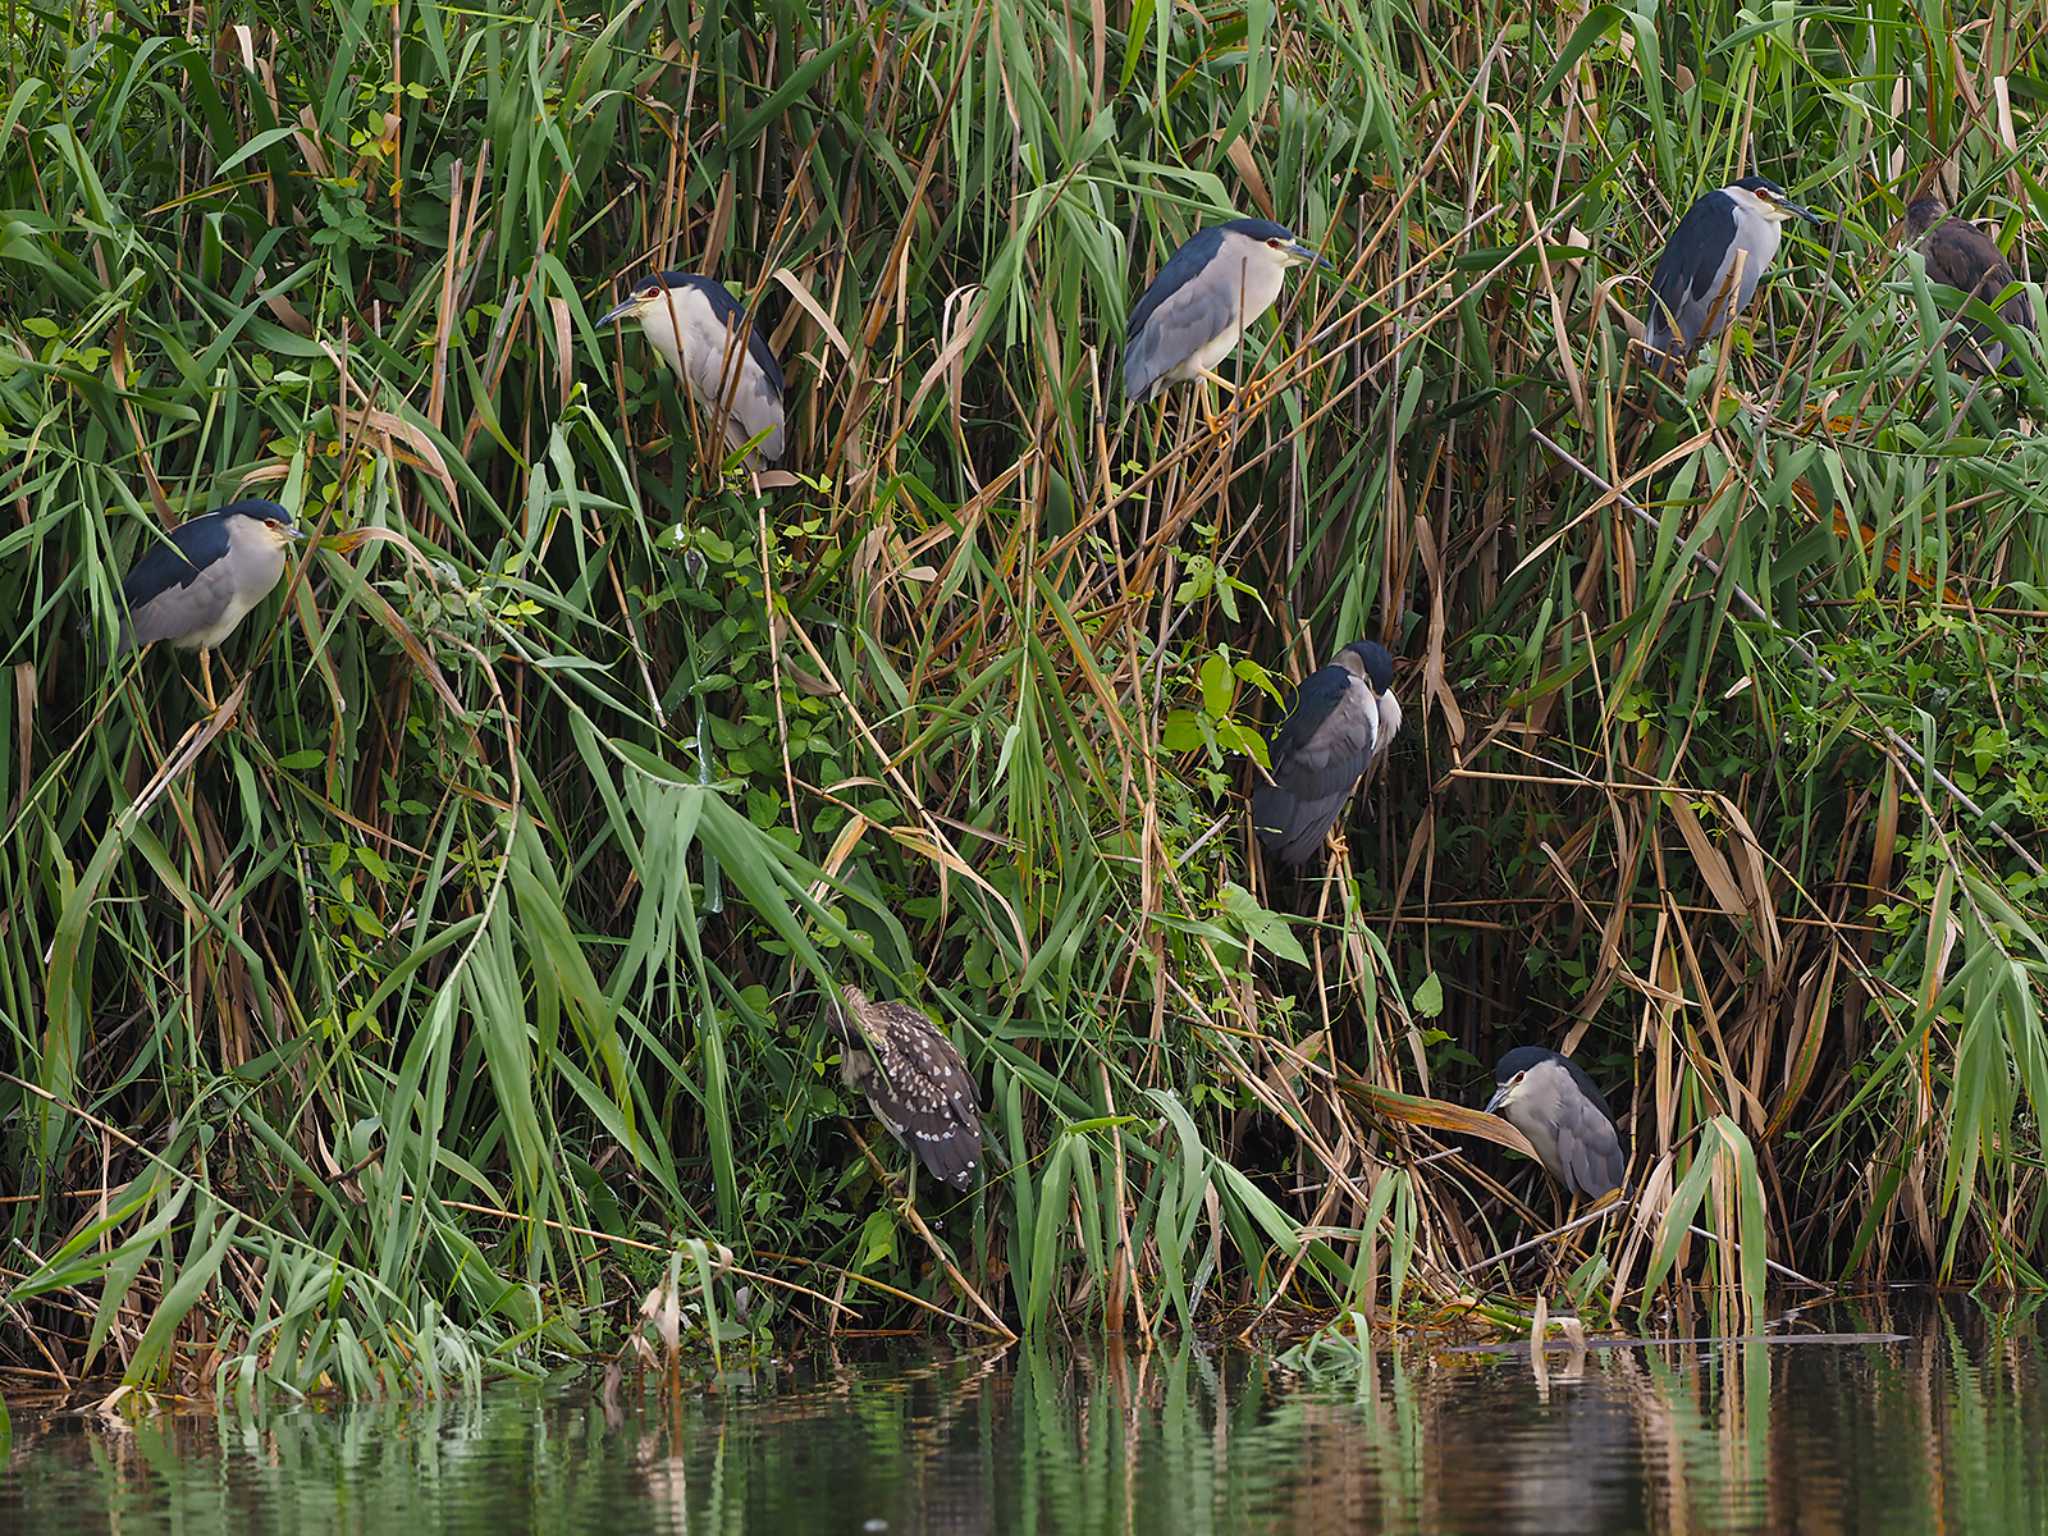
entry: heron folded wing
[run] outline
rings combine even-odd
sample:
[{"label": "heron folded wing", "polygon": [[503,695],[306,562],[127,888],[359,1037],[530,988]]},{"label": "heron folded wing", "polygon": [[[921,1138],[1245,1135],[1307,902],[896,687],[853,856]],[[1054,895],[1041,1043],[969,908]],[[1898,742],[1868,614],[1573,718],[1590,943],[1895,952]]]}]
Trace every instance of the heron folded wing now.
[{"label": "heron folded wing", "polygon": [[1235,319],[1240,283],[1234,273],[1230,281],[1194,282],[1216,259],[1223,243],[1220,231],[1206,230],[1197,234],[1165,265],[1131,313],[1126,338],[1125,369],[1126,395],[1135,400],[1148,398],[1160,381],[1228,329]]},{"label": "heron folded wing", "polygon": [[920,1012],[903,1004],[886,1002],[868,1005],[863,1019],[876,1050],[881,1074],[867,1089],[873,1109],[934,1175],[959,1189],[970,1187],[979,1162],[981,1135],[974,1081],[956,1047]]},{"label": "heron folded wing", "polygon": [[728,433],[734,445],[759,438],[758,454],[769,463],[779,462],[783,454],[785,417],[784,406],[780,394],[771,389],[765,370],[747,369],[735,391]]},{"label": "heron folded wing", "polygon": [[699,275],[691,274],[684,281],[701,293],[716,318],[727,327],[741,329],[747,336],[748,354],[761,371],[769,388],[779,403],[785,384],[781,366],[760,327],[753,325],[747,311],[723,284]]},{"label": "heron folded wing", "polygon": [[[1991,305],[2016,281],[2013,271],[1993,239],[1962,219],[1947,218],[1928,233],[1921,249],[1929,279]],[[2034,330],[2034,317],[2030,297],[2021,290],[1999,307],[1998,314],[2009,325],[2019,329]],[[1987,367],[1998,367],[2003,349],[1993,341],[1991,329],[1980,321],[1968,321],[1960,328],[1968,339],[1982,346],[1990,344],[1982,360]]]},{"label": "heron folded wing", "polygon": [[1725,278],[1736,235],[1735,205],[1725,193],[1717,190],[1703,195],[1689,208],[1670,237],[1651,279],[1651,314],[1646,330],[1649,345],[1657,351],[1669,351],[1674,340],[1688,347],[1697,340]]},{"label": "heron folded wing", "polygon": [[1379,715],[1373,695],[1341,668],[1325,667],[1303,682],[1293,707],[1272,740],[1270,754],[1274,781],[1299,800],[1318,800],[1333,794],[1347,794],[1369,762],[1377,742]]},{"label": "heron folded wing", "polygon": [[189,584],[203,570],[226,556],[230,547],[230,532],[227,519],[218,512],[186,520],[160,540],[154,540],[123,581],[123,596],[132,611],[168,589]]},{"label": "heron folded wing", "polygon": [[918,1152],[926,1168],[936,1177],[953,1187],[964,1192],[972,1187],[978,1170],[981,1145],[978,1129],[960,1125],[956,1122],[919,1141]]},{"label": "heron folded wing", "polygon": [[1559,1137],[1559,1147],[1573,1190],[1586,1197],[1595,1198],[1604,1195],[1622,1183],[1623,1163],[1618,1146],[1610,1128],[1604,1123],[1577,1127],[1571,1135]]},{"label": "heron folded wing", "polygon": [[1288,865],[1298,865],[1310,859],[1322,845],[1329,830],[1341,814],[1350,794],[1348,786],[1343,792],[1310,801],[1287,800],[1284,809],[1277,809],[1269,803],[1268,814],[1262,814],[1256,796],[1254,802],[1255,826],[1269,854]]},{"label": "heron folded wing", "polygon": [[225,557],[197,568],[185,564],[183,579],[170,582],[148,598],[132,605],[122,631],[121,650],[161,641],[193,644],[191,637],[204,635],[220,623],[234,601],[233,580]]}]

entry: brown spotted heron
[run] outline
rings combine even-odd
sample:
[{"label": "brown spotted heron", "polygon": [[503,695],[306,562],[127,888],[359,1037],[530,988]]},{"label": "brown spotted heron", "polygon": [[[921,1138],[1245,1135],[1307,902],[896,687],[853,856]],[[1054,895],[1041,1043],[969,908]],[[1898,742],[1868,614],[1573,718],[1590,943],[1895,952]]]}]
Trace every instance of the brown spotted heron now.
[{"label": "brown spotted heron", "polygon": [[828,1007],[828,1028],[841,1043],[841,1076],[847,1085],[864,1095],[874,1115],[912,1155],[908,1198],[914,1200],[918,1162],[951,1188],[964,1193],[973,1187],[980,1167],[982,1141],[975,1083],[958,1049],[923,1013],[902,1003],[870,1001],[858,988],[841,986],[844,1005]]}]

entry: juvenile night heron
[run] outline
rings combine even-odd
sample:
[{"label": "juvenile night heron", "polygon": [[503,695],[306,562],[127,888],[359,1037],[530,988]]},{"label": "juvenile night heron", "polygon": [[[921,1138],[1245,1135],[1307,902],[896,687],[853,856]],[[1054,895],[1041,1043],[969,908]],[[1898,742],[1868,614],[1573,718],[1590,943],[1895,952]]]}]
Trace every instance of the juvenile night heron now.
[{"label": "juvenile night heron", "polygon": [[[1991,306],[2017,279],[1995,241],[1971,224],[1950,214],[1939,197],[1929,196],[1915,200],[1906,210],[1910,235],[1919,242],[1928,278]],[[2007,359],[2004,343],[1995,340],[1989,327],[1979,321],[1959,321],[1949,347],[1960,372],[1979,374],[1997,371],[2017,375],[2017,359]],[[1997,308],[1998,316],[2016,330],[2037,331],[2030,297],[2023,289]]]},{"label": "juvenile night heron", "polygon": [[156,540],[125,578],[122,589],[125,609],[116,655],[160,641],[200,651],[207,703],[215,708],[208,652],[227,638],[247,614],[273,590],[284,572],[286,547],[305,536],[289,511],[271,500],[247,499],[181,522],[164,539]]},{"label": "juvenile night heron", "polygon": [[1646,341],[1654,367],[1668,368],[1723,331],[1733,316],[1747,308],[1761,279],[1779,249],[1783,223],[1795,216],[1819,224],[1811,210],[1789,200],[1780,186],[1764,177],[1750,176],[1703,195],[1691,206],[1671,235],[1652,278]]},{"label": "juvenile night heron", "polygon": [[600,326],[629,317],[637,320],[648,340],[668,363],[699,410],[715,421],[723,418],[725,446],[731,450],[758,438],[754,456],[767,463],[779,462],[785,446],[782,368],[761,331],[751,324],[747,312],[722,284],[696,274],[666,271],[636,283],[629,296],[601,317]]},{"label": "juvenile night heron", "polygon": [[981,1135],[975,1083],[955,1045],[916,1009],[897,1002],[871,1002],[859,989],[842,985],[845,1010],[835,1005],[828,1008],[828,1028],[841,1043],[841,1074],[845,1083],[865,1096],[874,1115],[913,1156],[910,1191],[914,1198],[916,1162],[954,1189],[964,1192],[973,1187],[979,1166]]},{"label": "juvenile night heron", "polygon": [[1499,1114],[1517,1128],[1534,1147],[1546,1171],[1572,1195],[1596,1199],[1621,1186],[1627,1161],[1614,1116],[1599,1089],[1577,1064],[1557,1052],[1538,1046],[1523,1046],[1503,1054],[1494,1069],[1497,1088],[1485,1110]]},{"label": "juvenile night heron", "polygon": [[1146,402],[1176,382],[1204,380],[1228,392],[1236,388],[1213,370],[1235,348],[1244,331],[1276,302],[1289,268],[1311,264],[1330,269],[1331,264],[1279,223],[1243,218],[1198,231],[1163,266],[1129,315],[1125,342],[1124,375],[1127,396],[1134,402]]},{"label": "juvenile night heron", "polygon": [[1271,782],[1259,785],[1252,797],[1254,825],[1268,854],[1287,866],[1300,866],[1318,851],[1362,776],[1387,749],[1402,725],[1402,710],[1391,692],[1392,657],[1377,641],[1351,644],[1301,684],[1291,709],[1270,742]]}]

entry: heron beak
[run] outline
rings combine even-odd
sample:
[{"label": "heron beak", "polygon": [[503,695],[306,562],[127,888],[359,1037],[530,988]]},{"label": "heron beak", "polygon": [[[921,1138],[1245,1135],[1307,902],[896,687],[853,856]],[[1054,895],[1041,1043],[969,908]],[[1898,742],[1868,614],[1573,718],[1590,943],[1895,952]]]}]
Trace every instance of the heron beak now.
[{"label": "heron beak", "polygon": [[293,541],[304,541],[308,536],[307,530],[302,526],[294,524],[283,528],[284,536]]},{"label": "heron beak", "polygon": [[1796,215],[1815,227],[1821,226],[1822,220],[1814,211],[1802,205],[1787,200],[1781,205],[1790,213]]},{"label": "heron beak", "polygon": [[1304,263],[1331,271],[1335,270],[1333,263],[1311,247],[1297,240],[1289,248],[1291,253]]},{"label": "heron beak", "polygon": [[634,312],[638,308],[639,300],[629,296],[604,314],[596,323],[601,327],[612,323]]},{"label": "heron beak", "polygon": [[1499,1086],[1487,1104],[1484,1112],[1490,1114],[1497,1114],[1508,1100],[1513,1086],[1511,1082]]}]

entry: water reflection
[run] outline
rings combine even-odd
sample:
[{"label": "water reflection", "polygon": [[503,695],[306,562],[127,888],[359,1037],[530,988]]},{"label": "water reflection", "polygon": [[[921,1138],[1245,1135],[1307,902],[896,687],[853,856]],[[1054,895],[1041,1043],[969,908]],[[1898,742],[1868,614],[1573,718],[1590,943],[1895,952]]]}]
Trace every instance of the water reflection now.
[{"label": "water reflection", "polygon": [[231,1527],[259,1532],[602,1531],[1174,1532],[1547,1531],[2048,1531],[2048,1389],[2034,1316],[1884,1299],[1800,1318],[1796,1330],[1902,1334],[1881,1342],[1717,1342],[1552,1354],[1540,1375],[1524,1352],[1408,1351],[1361,1379],[1338,1372],[1310,1382],[1263,1361],[1190,1349],[813,1361],[754,1374],[672,1408],[626,1393],[613,1405],[587,1389],[363,1410],[295,1409],[254,1418],[174,1419],[116,1431],[73,1417],[16,1423],[16,1449],[0,1478],[0,1531],[120,1530],[124,1535]]}]

